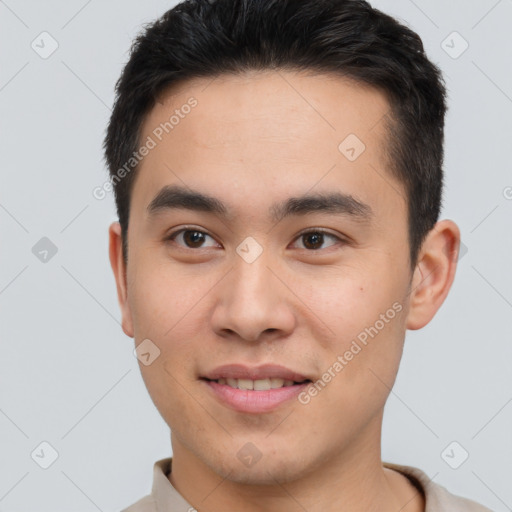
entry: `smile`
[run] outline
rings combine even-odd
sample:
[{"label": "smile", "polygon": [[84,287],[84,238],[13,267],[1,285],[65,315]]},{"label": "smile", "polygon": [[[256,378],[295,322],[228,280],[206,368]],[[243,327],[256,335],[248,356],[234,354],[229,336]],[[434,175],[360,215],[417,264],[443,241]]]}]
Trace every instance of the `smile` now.
[{"label": "smile", "polygon": [[293,386],[293,385],[300,384],[308,380],[305,380],[298,382],[291,380],[286,380],[282,378],[270,378],[253,380],[249,379],[221,378],[213,381],[219,384],[226,385],[235,389],[248,390],[261,391]]}]

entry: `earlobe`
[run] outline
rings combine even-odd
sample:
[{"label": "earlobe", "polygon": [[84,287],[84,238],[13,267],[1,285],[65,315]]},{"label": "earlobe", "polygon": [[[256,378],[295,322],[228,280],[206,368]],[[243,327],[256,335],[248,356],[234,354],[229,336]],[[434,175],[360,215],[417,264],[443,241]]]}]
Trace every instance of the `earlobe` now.
[{"label": "earlobe", "polygon": [[406,328],[412,330],[420,329],[429,323],[444,301],[450,289],[454,279],[457,263],[460,241],[460,232],[458,227],[452,220],[444,220],[437,223],[427,236],[421,248],[411,285],[411,290],[409,296],[409,309],[406,322]]},{"label": "earlobe", "polygon": [[122,328],[125,334],[130,337],[134,338],[132,317],[128,299],[126,266],[124,262],[122,251],[122,236],[120,222],[113,222],[109,228],[109,258],[116,282],[118,299],[121,310],[122,318]]}]

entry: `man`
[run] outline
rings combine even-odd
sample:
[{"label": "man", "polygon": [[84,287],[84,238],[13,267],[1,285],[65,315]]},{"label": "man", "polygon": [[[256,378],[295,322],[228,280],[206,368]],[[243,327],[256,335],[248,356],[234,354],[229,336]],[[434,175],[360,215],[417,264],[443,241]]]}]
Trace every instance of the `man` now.
[{"label": "man", "polygon": [[382,463],[380,450],[383,409],[398,370],[406,331],[424,327],[440,308],[453,282],[460,240],[459,228],[450,220],[437,221],[441,207],[445,92],[440,71],[427,59],[418,35],[361,0],[196,0],[177,5],[138,36],[117,87],[116,101],[105,140],[106,158],[115,192],[119,221],[110,226],[110,259],[116,280],[124,333],[135,339],[142,375],[155,405],[170,428],[173,456],[155,462],[153,492],[125,510],[130,512],[169,511],[376,511],[383,512],[486,511],[481,505],[449,493],[416,468]]}]

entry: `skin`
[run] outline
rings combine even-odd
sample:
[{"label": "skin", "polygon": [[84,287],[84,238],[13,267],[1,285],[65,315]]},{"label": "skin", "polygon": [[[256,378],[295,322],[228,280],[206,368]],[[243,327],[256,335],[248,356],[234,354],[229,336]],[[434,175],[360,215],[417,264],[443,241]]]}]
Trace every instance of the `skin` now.
[{"label": "skin", "polygon": [[[421,328],[430,321],[446,297],[454,277],[460,238],[458,227],[450,220],[439,221],[423,243],[414,272],[410,268],[405,188],[387,171],[385,117],[390,108],[384,93],[339,77],[279,70],[190,80],[165,92],[148,115],[140,131],[142,141],[192,96],[199,104],[142,160],[132,193],[128,235],[128,264],[122,260],[120,226],[116,221],[109,227],[110,259],[116,282],[124,332],[138,344],[148,337],[161,351],[152,364],[139,366],[151,397],[172,432],[173,464],[169,480],[191,505],[202,511],[390,511],[415,512],[424,510],[424,500],[404,475],[383,467],[380,453],[383,409],[398,371],[406,330]],[[265,414],[238,413],[218,402],[198,377],[220,365],[236,362],[251,366],[275,362],[318,380],[367,326],[372,326],[396,302],[402,309],[306,406],[295,400]],[[309,192],[347,193],[370,206],[374,215],[368,223],[323,211],[293,216],[276,223],[268,215],[270,204]],[[145,209],[163,185],[182,185],[216,197],[226,203],[233,217],[183,209],[163,211],[151,218]],[[367,149],[352,163],[337,148],[349,133],[356,134]],[[250,235],[264,250],[254,262],[248,263],[235,252],[238,245]],[[203,242],[191,247],[182,235],[171,241],[165,237],[184,227],[206,233]],[[252,443],[262,455],[258,462],[247,468],[236,455],[246,443]],[[309,228],[324,228],[339,239],[325,235],[319,249],[311,249],[311,238],[299,236]]]}]

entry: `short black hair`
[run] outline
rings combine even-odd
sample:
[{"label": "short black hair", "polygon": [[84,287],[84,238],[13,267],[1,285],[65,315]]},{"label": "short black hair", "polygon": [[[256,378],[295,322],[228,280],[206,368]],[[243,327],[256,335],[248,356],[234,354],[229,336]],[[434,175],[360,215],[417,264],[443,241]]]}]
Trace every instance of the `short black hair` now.
[{"label": "short black hair", "polygon": [[[271,70],[288,69],[337,74],[374,87],[385,93],[391,106],[390,115],[386,116],[388,171],[404,185],[408,210],[408,228],[411,268],[415,267],[422,241],[438,220],[442,203],[444,118],[446,109],[446,92],[441,71],[427,57],[420,37],[408,27],[362,0],[185,0],[145,27],[132,44],[129,59],[116,85],[116,98],[104,141],[105,156],[114,190],[123,243],[123,255],[126,263],[128,257],[127,240],[130,199],[137,168],[132,156],[138,148],[142,123],[161,93],[174,84],[195,78],[241,73],[248,70]],[[126,164],[133,161],[133,171],[126,173]],[[121,180],[118,171],[124,166]]]}]

